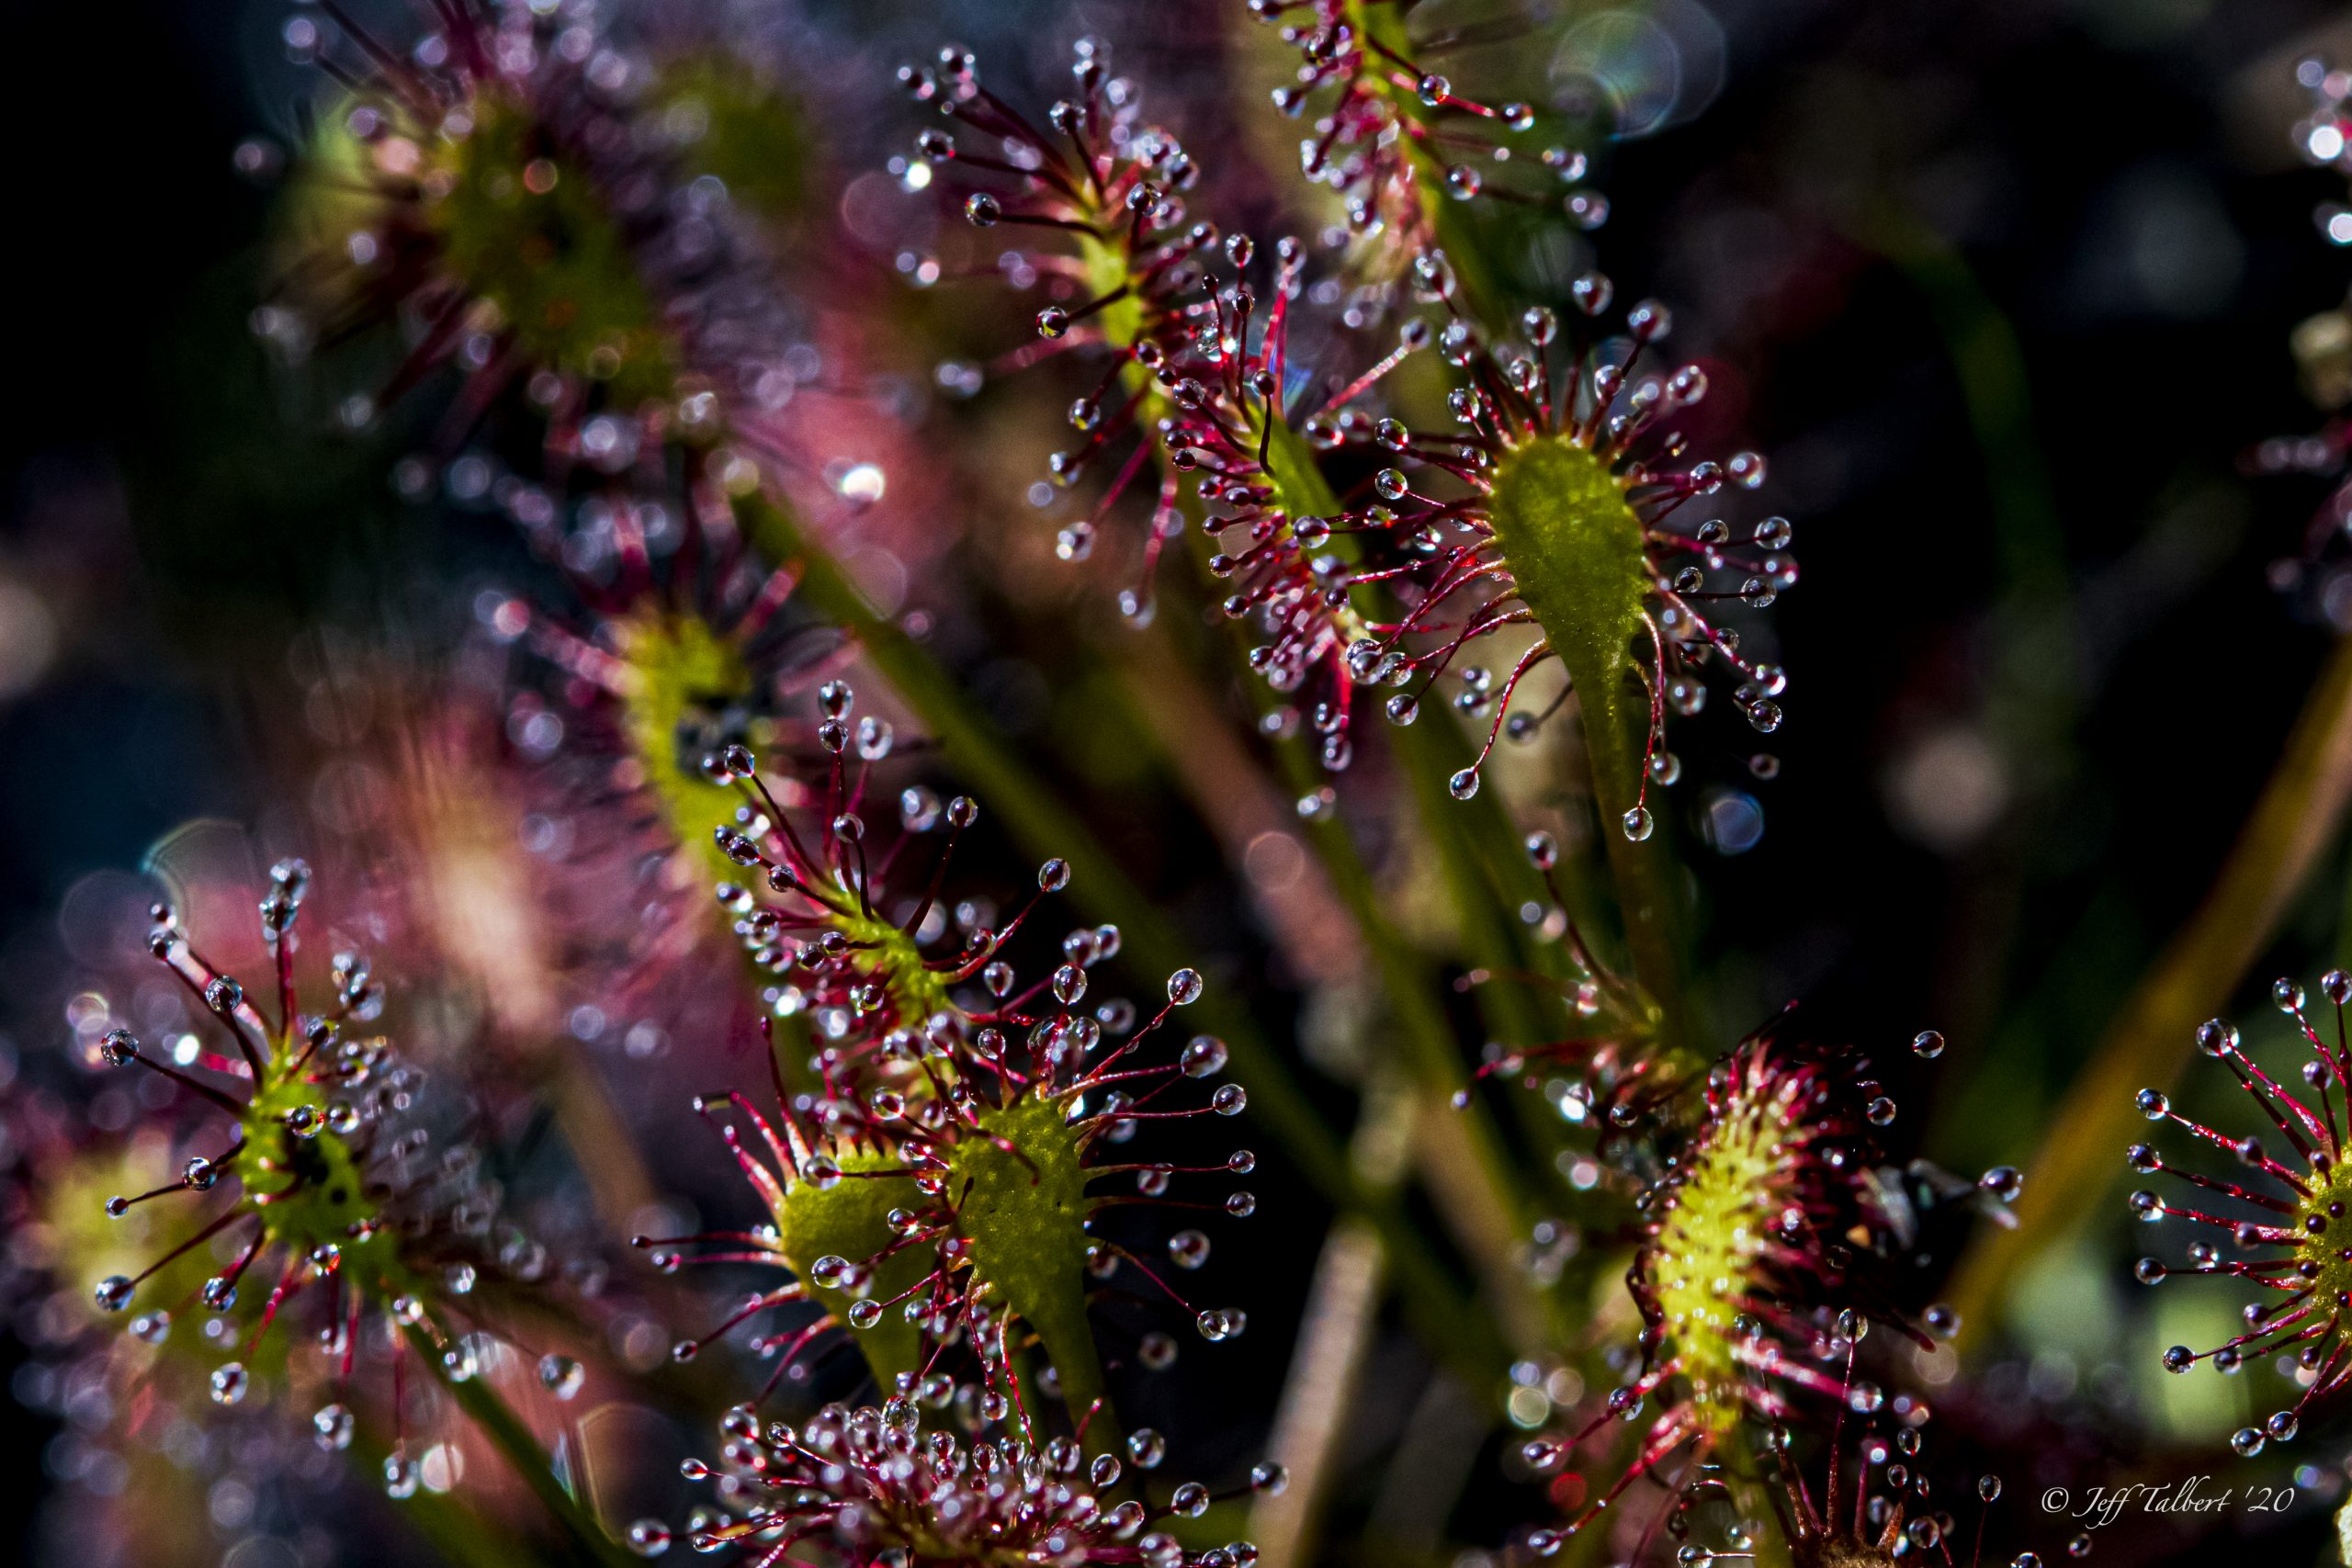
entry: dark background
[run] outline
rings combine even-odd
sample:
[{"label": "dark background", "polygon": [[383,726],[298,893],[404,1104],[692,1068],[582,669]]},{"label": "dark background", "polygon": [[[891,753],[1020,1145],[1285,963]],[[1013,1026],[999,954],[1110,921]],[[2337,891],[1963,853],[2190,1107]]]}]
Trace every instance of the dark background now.
[{"label": "dark background", "polygon": [[[2343,302],[2346,256],[2322,242],[2310,213],[2342,186],[2294,159],[2285,131],[2304,106],[2289,75],[2301,42],[2352,49],[2342,7],[2291,0],[1893,5],[1720,3],[1721,92],[1612,153],[1602,258],[1628,292],[1659,291],[1683,314],[1680,347],[1732,367],[1746,436],[1772,458],[1771,501],[1796,520],[1804,580],[1773,615],[1792,680],[1781,780],[1754,789],[1769,829],[1751,852],[1703,858],[1724,1010],[1802,996],[1829,1029],[1889,1042],[1933,1023],[1952,1040],[1933,1096],[1915,1086],[1929,1152],[1959,1170],[2015,1159],[2153,953],[2203,892],[2334,635],[2267,569],[2297,551],[2324,485],[2245,472],[2256,442],[2316,426],[2286,344],[2296,321]],[[352,614],[354,563],[461,547],[412,538],[363,453],[284,440],[271,380],[242,326],[266,279],[258,248],[267,194],[233,175],[229,152],[300,89],[270,44],[277,7],[123,0],[108,7],[11,6],[14,285],[1,570],[47,606],[56,646],[28,689],[0,696],[0,968],[17,1002],[41,993],[25,970],[66,890],[92,869],[132,866],[153,839],[192,815],[251,818],[267,804],[257,767],[288,726],[258,697],[292,632]],[[1136,76],[1216,84],[1217,33],[1105,5],[1015,7],[944,22],[917,6],[821,7],[810,36],[848,57],[876,108],[837,128],[832,158],[854,174],[904,148],[885,67],[952,28],[977,48],[1052,61],[1080,25],[1121,41]],[[2247,988],[2248,1008],[2272,971],[2312,974],[2345,945],[2342,846]],[[1278,1356],[1302,1272],[1274,1244],[1312,1235],[1313,1215],[1268,1230],[1261,1353]],[[0,1471],[23,1500],[41,1486],[44,1427],[0,1422]],[[16,1005],[0,1014],[20,1056],[53,1050],[58,1020]],[[1656,13],[1704,78],[1710,35],[1686,5]],[[2138,1300],[2116,1289],[2080,1304],[2133,1346]]]}]

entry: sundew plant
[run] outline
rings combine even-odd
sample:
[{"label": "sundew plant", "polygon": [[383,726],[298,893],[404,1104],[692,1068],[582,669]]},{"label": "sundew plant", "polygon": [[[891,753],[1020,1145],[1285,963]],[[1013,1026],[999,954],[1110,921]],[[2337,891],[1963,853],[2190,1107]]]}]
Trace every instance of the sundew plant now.
[{"label": "sundew plant", "polygon": [[157,0],[19,18],[18,392],[0,561],[0,1281],[14,1558],[47,1568],[599,1568],[703,1556],[742,1568],[2032,1568],[2059,1563],[2352,1562],[2352,17],[2338,5],[1745,5],[1736,0],[1003,0],[990,6],[768,0]]}]

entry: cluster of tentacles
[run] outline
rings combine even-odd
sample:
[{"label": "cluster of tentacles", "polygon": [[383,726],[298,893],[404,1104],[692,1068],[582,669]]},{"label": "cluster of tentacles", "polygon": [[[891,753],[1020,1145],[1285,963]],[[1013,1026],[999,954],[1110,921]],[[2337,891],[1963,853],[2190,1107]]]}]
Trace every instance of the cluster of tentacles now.
[{"label": "cluster of tentacles", "polygon": [[[106,1060],[158,1074],[230,1122],[225,1137],[198,1137],[176,1179],[147,1192],[107,1199],[106,1212],[119,1218],[139,1204],[186,1197],[219,1211],[135,1276],[111,1275],[95,1286],[100,1308],[121,1313],[181,1258],[220,1239],[235,1247],[227,1262],[182,1298],[157,1302],[131,1320],[133,1337],[158,1346],[175,1338],[175,1317],[198,1309],[214,1315],[201,1338],[232,1351],[209,1376],[214,1401],[241,1404],[254,1386],[265,1350],[290,1381],[300,1374],[270,1337],[282,1317],[312,1309],[331,1398],[312,1418],[323,1445],[347,1446],[355,1429],[353,1385],[363,1353],[390,1356],[388,1489],[403,1496],[418,1483],[404,1436],[411,1358],[424,1357],[435,1377],[472,1377],[476,1352],[464,1324],[462,1301],[497,1263],[486,1240],[492,1216],[485,1197],[472,1190],[467,1160],[426,1159],[426,1133],[395,1130],[421,1088],[420,1075],[401,1066],[386,1040],[352,1032],[379,1015],[384,994],[364,957],[343,952],[333,959],[334,998],[322,1013],[300,1010],[294,977],[297,924],[311,873],[300,860],[277,865],[260,911],[262,932],[276,960],[274,1021],[236,980],[206,959],[165,907],[158,906],[149,950],[188,990],[229,1050],[212,1049],[192,1032],[151,1047],[119,1028],[104,1039]],[[257,1312],[236,1314],[254,1269],[267,1285]]]},{"label": "cluster of tentacles", "polygon": [[2151,1286],[2179,1273],[2224,1275],[2260,1287],[2267,1298],[2246,1305],[2245,1332],[2202,1353],[2177,1345],[2164,1352],[2164,1367],[2178,1374],[2205,1360],[2227,1374],[2275,1353],[2290,1358],[2301,1390],[2292,1405],[2233,1434],[2232,1446],[2247,1456],[2297,1435],[2305,1408],[2352,1382],[2352,1343],[2345,1332],[2352,1313],[2352,1251],[2341,1238],[2352,1223],[2352,1179],[2344,1161],[2352,1101],[2340,1111],[2335,1099],[2352,1055],[2346,1044],[2344,1006],[2352,997],[2352,976],[2338,969],[2323,976],[2320,990],[2336,1013],[2333,1044],[2310,1021],[2304,988],[2290,978],[2276,981],[2272,994],[2281,1011],[2293,1019],[2312,1055],[2301,1070],[2310,1098],[2292,1092],[2249,1056],[2234,1026],[2217,1019],[2199,1027],[2199,1052],[2228,1067],[2291,1153],[2274,1155],[2259,1135],[2234,1137],[2183,1115],[2155,1089],[2139,1091],[2138,1109],[2153,1122],[2171,1121],[2267,1180],[2261,1187],[2177,1168],[2151,1144],[2133,1145],[2126,1153],[2132,1169],[2142,1174],[2166,1172],[2238,1210],[2235,1214],[2173,1201],[2146,1188],[2130,1195],[2132,1213],[2151,1224],[2174,1215],[2226,1235],[2233,1255],[2225,1255],[2219,1241],[2190,1244],[2186,1268],[2148,1257],[2137,1265],[2138,1279]]},{"label": "cluster of tentacles", "polygon": [[[492,407],[517,393],[543,423],[550,462],[605,464],[649,422],[662,434],[708,441],[729,426],[735,403],[762,397],[753,345],[788,343],[777,294],[749,281],[748,243],[729,210],[724,187],[695,180],[659,110],[655,64],[616,41],[596,6],[492,1],[421,8],[413,38],[382,37],[333,3],[288,23],[288,44],[337,85],[343,96],[298,152],[285,282],[254,321],[264,339],[298,359],[399,324],[409,341],[374,390],[349,396],[340,412],[346,423],[362,424],[439,370],[457,370],[464,388],[443,419],[450,441],[471,432]],[[275,156],[256,144],[243,155],[258,167]]]},{"label": "cluster of tentacles", "polygon": [[1854,1055],[1794,1038],[1785,1019],[1744,1041],[1708,1072],[1702,1110],[1662,1173],[1641,1195],[1642,1239],[1626,1280],[1644,1323],[1640,1373],[1608,1394],[1600,1412],[1580,1430],[1530,1446],[1538,1469],[1555,1470],[1605,1427],[1640,1420],[1653,1399],[1661,1406],[1625,1468],[1564,1530],[1571,1535],[1604,1512],[1628,1486],[1679,1455],[1702,1465],[1748,1420],[1770,1425],[1830,1407],[1873,1413],[1883,1397],[1874,1385],[1851,1382],[1851,1355],[1873,1321],[1890,1323],[1925,1347],[1933,1342],[1895,1313],[1861,1266],[1893,1230],[1871,1180],[1875,1127],[1892,1121],[1895,1109]]},{"label": "cluster of tentacles", "polygon": [[[723,1132],[770,1218],[763,1229],[642,1240],[667,1267],[687,1259],[690,1242],[710,1259],[778,1265],[792,1278],[750,1303],[728,1325],[789,1303],[816,1302],[821,1314],[763,1342],[782,1377],[828,1328],[845,1325],[886,1392],[947,1391],[975,1363],[986,1415],[1035,1430],[1023,1392],[1025,1350],[1035,1343],[1075,1422],[1087,1420],[1102,1394],[1102,1365],[1087,1314],[1088,1299],[1129,1267],[1181,1305],[1211,1341],[1240,1333],[1244,1314],[1186,1302],[1152,1263],[1089,1227],[1103,1209],[1142,1203],[1249,1215],[1256,1199],[1239,1190],[1215,1205],[1167,1199],[1174,1175],[1254,1169],[1246,1150],[1211,1167],[1186,1167],[1114,1155],[1150,1122],[1240,1113],[1248,1100],[1239,1085],[1220,1085],[1201,1103],[1176,1103],[1173,1091],[1216,1076],[1227,1063],[1225,1044],[1204,1034],[1169,1053],[1155,1048],[1176,1010],[1201,996],[1204,981],[1189,968],[1168,977],[1165,1001],[1147,1018],[1123,998],[1089,1002],[1095,970],[1119,954],[1115,927],[1071,931],[1048,974],[1024,981],[1006,955],[1044,897],[1068,886],[1068,865],[1048,861],[1028,902],[1001,922],[988,904],[964,899],[951,917],[942,896],[956,839],[979,815],[967,797],[944,804],[918,786],[901,795],[899,830],[885,848],[865,825],[865,769],[853,780],[842,759],[846,726],[835,716],[820,739],[833,759],[820,798],[789,802],[740,745],[720,754],[721,774],[741,784],[746,801],[718,841],[752,884],[723,884],[718,894],[759,964],[777,976],[785,999],[768,1021],[776,1071],[775,1121],[740,1092],[699,1102],[741,1119]],[[788,1089],[778,1032],[807,1025],[815,1089]],[[1208,1258],[1208,1236],[1189,1227],[1167,1240],[1170,1262],[1192,1269]],[[1153,1336],[1138,1348],[1145,1363],[1164,1362],[1173,1344]],[[1112,1176],[1133,1179],[1130,1194],[1091,1190]]]},{"label": "cluster of tentacles", "polygon": [[918,1403],[900,1395],[877,1407],[827,1406],[801,1426],[762,1425],[751,1408],[738,1407],[721,1423],[725,1444],[718,1466],[688,1461],[688,1477],[712,1481],[728,1519],[693,1535],[690,1544],[705,1551],[740,1543],[761,1568],[786,1561],[803,1543],[825,1547],[854,1568],[905,1562],[1054,1563],[1080,1568],[1239,1568],[1256,1556],[1250,1546],[1187,1547],[1175,1532],[1182,1521],[1199,1519],[1216,1501],[1283,1490],[1288,1480],[1279,1466],[1259,1465],[1246,1486],[1220,1495],[1195,1482],[1179,1484],[1155,1502],[1146,1478],[1163,1460],[1165,1441],[1147,1428],[1129,1435],[1119,1453],[1089,1451],[1078,1438],[961,1441],[948,1431],[923,1431]]},{"label": "cluster of tentacles", "polygon": [[1585,182],[1589,162],[1557,116],[1523,101],[1484,102],[1430,63],[1466,46],[1503,43],[1533,27],[1533,17],[1490,17],[1439,29],[1418,40],[1408,36],[1409,0],[1248,0],[1251,16],[1274,25],[1300,57],[1294,82],[1273,90],[1273,105],[1283,116],[1309,122],[1299,150],[1302,173],[1340,196],[1357,255],[1350,271],[1377,282],[1399,282],[1415,256],[1447,242],[1451,207],[1480,198],[1531,209],[1558,208],[1581,230],[1599,228],[1609,213],[1608,198]]}]

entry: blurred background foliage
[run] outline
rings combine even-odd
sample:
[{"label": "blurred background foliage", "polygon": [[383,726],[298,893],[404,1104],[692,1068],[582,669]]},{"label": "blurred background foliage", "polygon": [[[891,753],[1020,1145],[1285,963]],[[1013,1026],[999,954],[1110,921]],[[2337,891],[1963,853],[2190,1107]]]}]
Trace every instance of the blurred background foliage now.
[{"label": "blurred background foliage", "polygon": [[[1706,994],[1720,1043],[1797,997],[1816,1031],[1883,1051],[1930,1026],[1952,1043],[1939,1064],[1885,1064],[1917,1151],[1958,1171],[2032,1162],[2051,1117],[2215,875],[2338,638],[2324,595],[2273,588],[2325,485],[2248,471],[2258,442],[2315,426],[2289,344],[2297,323],[2344,303],[2346,253],[2321,243],[2311,216],[2331,184],[2292,155],[2293,62],[2314,50],[2352,56],[2352,18],[2321,0],[1676,0],[1608,6],[1562,2],[1564,49],[1610,85],[1624,131],[1600,161],[1613,214],[1595,243],[1624,289],[1673,302],[1679,348],[1708,367],[1710,427],[1769,455],[1772,507],[1796,519],[1805,578],[1773,617],[1793,690],[1777,782],[1697,780],[1673,804],[1703,893]],[[246,325],[273,273],[267,193],[232,172],[229,150],[257,127],[287,130],[306,80],[280,54],[276,3],[120,0],[101,9],[15,6],[17,300],[0,567],[0,1073],[61,1049],[55,964],[117,935],[77,928],[78,893],[193,818],[287,825],[313,752],[364,739],[365,725],[321,696],[323,671],[370,649],[432,657],[459,637],[473,586],[533,570],[492,519],[403,503],[384,475],[431,432],[409,414],[360,439],[336,434],[315,389],[270,367]],[[936,397],[931,363],[1022,337],[1026,311],[897,288],[885,161],[911,136],[888,71],[952,34],[1012,78],[1048,81],[1069,36],[1092,30],[1259,210],[1272,207],[1288,129],[1264,111],[1265,41],[1229,6],[1007,1],[980,8],[809,0],[791,24],[821,83],[808,123],[828,164],[809,218],[839,267],[876,278],[904,329],[892,363],[915,423],[982,455],[938,505],[934,537],[895,565],[906,604],[950,571],[984,585],[944,646],[992,650],[967,667],[975,695],[1080,807],[1131,874],[1243,979],[1267,1030],[1313,1062],[1344,1032],[1303,1006],[1313,987],[1250,934],[1296,868],[1223,857],[1164,763],[1102,579],[1051,558],[1066,501],[1031,499],[1065,389],[1040,378],[968,405]],[[2224,1383],[2163,1377],[2156,1349],[2228,1327],[2234,1298],[2132,1287],[2120,1139],[2064,1197],[2081,1222],[2010,1279],[1978,1399],[2030,1410],[2089,1449],[2098,1425],[2187,1454],[2254,1413]],[[1490,1475],[1427,1473],[1450,1416],[1423,1356],[1401,1335],[1376,1350],[1361,1456],[1389,1455],[1340,1515],[1401,1562],[1465,1511],[1529,1509]],[[1278,1378],[1324,1214],[1285,1193],[1227,1256],[1261,1331],[1186,1393],[1185,1426],[1243,1422],[1251,1382]],[[2231,998],[2254,1045],[2287,1038],[2262,997],[2270,976],[2352,960],[2352,846],[2335,835]],[[2213,1562],[2217,1536],[2139,1519],[2101,1535],[2102,1560]],[[55,1427],[26,1416],[0,1428],[20,1498],[53,1483]],[[2309,1560],[2325,1536],[2315,1505],[2271,1537],[2265,1561]],[[1752,748],[1727,713],[1712,713],[1686,751]],[[1516,259],[1537,278],[1574,268],[1538,244]],[[2227,1081],[2204,1073],[2182,1103],[2222,1107]],[[5,1528],[30,1552],[42,1516],[26,1506]]]}]

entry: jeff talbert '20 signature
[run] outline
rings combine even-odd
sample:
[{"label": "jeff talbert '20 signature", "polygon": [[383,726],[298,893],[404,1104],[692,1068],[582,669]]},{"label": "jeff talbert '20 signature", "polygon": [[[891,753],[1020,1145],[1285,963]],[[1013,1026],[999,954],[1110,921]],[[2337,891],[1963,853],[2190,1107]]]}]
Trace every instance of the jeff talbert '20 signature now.
[{"label": "jeff talbert '20 signature", "polygon": [[2234,1506],[2250,1513],[2287,1511],[2297,1495],[2296,1487],[2261,1485],[2211,1490],[2211,1477],[2198,1475],[2165,1483],[2134,1483],[2114,1487],[2093,1487],[2079,1503],[2066,1487],[2051,1487],[2041,1495],[2043,1511],[2084,1520],[2086,1529],[2098,1529],[2109,1523],[2127,1509],[2150,1514],[2205,1514],[2223,1512]]}]

